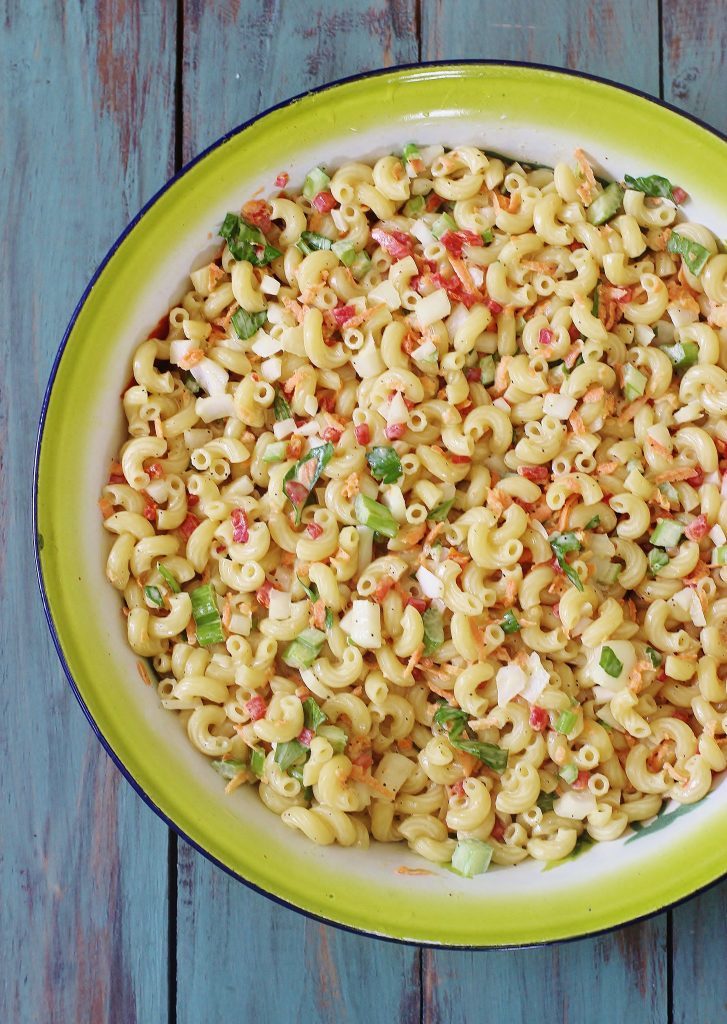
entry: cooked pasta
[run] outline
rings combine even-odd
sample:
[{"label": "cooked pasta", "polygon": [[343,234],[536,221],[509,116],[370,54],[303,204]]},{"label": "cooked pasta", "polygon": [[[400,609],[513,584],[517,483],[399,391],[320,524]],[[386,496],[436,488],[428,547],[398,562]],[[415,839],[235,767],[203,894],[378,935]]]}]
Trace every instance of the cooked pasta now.
[{"label": "cooked pasta", "polygon": [[274,198],[252,200],[224,219],[218,256],[190,274],[190,287],[133,355],[133,380],[122,397],[128,433],[99,501],[110,540],[106,577],[122,596],[129,645],[154,666],[160,703],[179,717],[191,742],[233,789],[252,784],[269,810],[315,843],[405,842],[419,856],[470,875],[498,865],[565,858],[582,839],[607,842],[657,812],[664,801],[697,802],[727,762],[727,320],[725,258],[708,228],[675,220],[686,194],[659,176],[600,184],[583,152],[549,170],[495,158],[474,147],[412,146],[374,162],[313,169],[298,192],[280,175]]}]

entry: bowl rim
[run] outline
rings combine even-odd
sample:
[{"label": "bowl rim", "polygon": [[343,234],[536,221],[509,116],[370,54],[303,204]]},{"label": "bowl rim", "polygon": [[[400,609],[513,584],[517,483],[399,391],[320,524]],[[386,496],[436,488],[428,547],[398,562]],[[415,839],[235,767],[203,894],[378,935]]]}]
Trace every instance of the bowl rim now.
[{"label": "bowl rim", "polygon": [[636,87],[625,85],[606,77],[544,63],[499,59],[468,58],[410,62],[381,67],[334,79],[315,87],[305,90],[266,108],[222,134],[180,167],[147,200],[110,245],[84,289],[72,312],[54,357],[42,400],[34,451],[31,504],[31,525],[35,572],[44,613],[54,647],[67,681],[89,725],[112,762],[140,798],[172,831],[206,859],[235,880],[279,905],[320,923],[355,934],[400,945],[447,950],[505,950],[544,947],[598,937],[653,918],[707,892],[727,878],[727,864],[723,873],[690,892],[643,914],[601,928],[589,929],[564,937],[513,943],[465,943],[416,940],[378,932],[329,918],[292,902],[244,877],[197,842],[152,799],[114,750],[94,718],[79,689],[63,651],[46,589],[41,560],[41,545],[38,529],[38,507],[40,458],[49,404],[61,361],[79,316],[105,269],[121,245],[162,196],[190,170],[221,146],[270,114],[341,86],[401,72],[434,69],[464,69],[472,67],[505,68],[547,72],[556,76],[589,81],[631,94],[696,125],[720,141],[727,143],[727,135],[698,117]]}]

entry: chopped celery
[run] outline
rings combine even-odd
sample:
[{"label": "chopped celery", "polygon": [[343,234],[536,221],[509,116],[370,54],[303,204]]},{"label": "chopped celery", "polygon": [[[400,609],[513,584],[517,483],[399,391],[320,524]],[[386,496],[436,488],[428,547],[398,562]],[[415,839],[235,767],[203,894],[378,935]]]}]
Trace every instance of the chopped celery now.
[{"label": "chopped celery", "polygon": [[464,877],[470,878],[478,874],[486,872],[490,864],[493,853],[493,847],[484,841],[474,839],[460,839],[452,856],[452,868],[458,873]]},{"label": "chopped celery", "polygon": [[354,511],[359,524],[367,526],[376,532],[390,538],[395,537],[400,527],[387,507],[360,493],[356,496]]}]

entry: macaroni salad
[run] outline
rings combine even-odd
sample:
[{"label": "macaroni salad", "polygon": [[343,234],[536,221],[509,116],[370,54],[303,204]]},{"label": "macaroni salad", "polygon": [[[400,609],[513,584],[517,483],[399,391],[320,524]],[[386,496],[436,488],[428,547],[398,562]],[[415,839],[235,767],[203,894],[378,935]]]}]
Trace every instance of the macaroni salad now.
[{"label": "macaroni salad", "polygon": [[581,841],[607,841],[658,813],[664,801],[698,802],[727,763],[727,257],[708,228],[675,218],[687,194],[660,175],[602,183],[581,149],[553,170],[519,163],[474,148],[409,145],[398,155],[310,171],[300,192],[281,173],[271,199],[254,199],[224,218],[218,258],[190,273],[190,289],[134,352],[132,379],[122,395],[128,434],[100,501],[105,527],[114,537],[105,574],[122,595],[129,646],[153,664],[159,696],[230,790],[249,783],[272,813],[316,843],[404,842],[421,857],[471,876],[495,864],[561,860]]}]

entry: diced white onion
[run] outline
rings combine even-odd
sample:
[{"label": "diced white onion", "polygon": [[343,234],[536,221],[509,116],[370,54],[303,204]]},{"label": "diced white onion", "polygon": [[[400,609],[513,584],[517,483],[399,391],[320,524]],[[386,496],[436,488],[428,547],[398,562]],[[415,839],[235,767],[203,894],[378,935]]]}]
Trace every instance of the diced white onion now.
[{"label": "diced white onion", "polygon": [[284,420],[276,422],[273,426],[273,430],[275,437],[279,440],[283,439],[294,433],[296,429],[296,425],[293,418],[289,418]]},{"label": "diced white onion", "polygon": [[279,620],[284,620],[290,618],[291,612],[291,598],[289,593],[274,589],[270,591],[269,600],[269,615],[270,619]]},{"label": "diced white onion", "polygon": [[421,330],[440,320],[444,320],[451,313],[451,305],[446,289],[440,288],[418,301],[415,308],[415,315]]},{"label": "diced white onion", "polygon": [[205,398],[198,398],[195,403],[195,410],[197,415],[203,422],[208,423],[220,419],[232,417],[236,417],[233,399],[231,395],[227,394],[221,394]]},{"label": "diced white onion", "polygon": [[468,266],[469,273],[475,287],[479,288],[483,285],[485,277],[484,268],[473,264]]},{"label": "diced white onion", "polygon": [[555,418],[562,421],[568,420],[578,402],[570,396],[559,393],[548,393],[545,397],[543,403],[543,412],[547,415],[551,415]]},{"label": "diced white onion", "polygon": [[272,357],[261,362],[260,369],[262,377],[269,382],[274,382],[280,379],[282,372],[282,360],[278,357]]},{"label": "diced white onion", "polygon": [[647,324],[636,324],[634,327],[634,331],[635,339],[639,345],[647,346],[655,336],[654,330]]},{"label": "diced white onion", "polygon": [[538,698],[549,683],[549,674],[543,665],[537,652],[532,652],[527,660],[527,666],[529,673],[529,677],[526,685],[521,692],[522,696],[530,703],[535,703]]},{"label": "diced white onion", "polygon": [[462,303],[458,301],[453,308],[451,313],[446,322],[447,331],[452,339],[457,331],[468,318],[469,312],[466,306]]},{"label": "diced white onion", "polygon": [[379,649],[382,643],[381,632],[381,610],[379,605],[373,601],[354,599],[350,611],[341,622],[341,627],[348,632],[352,640],[359,646],[365,649],[372,650]]},{"label": "diced white onion", "polygon": [[496,682],[498,697],[498,706],[504,707],[519,694],[523,691],[528,682],[528,677],[520,666],[512,662],[500,668],[496,675]]},{"label": "diced white onion", "polygon": [[441,598],[444,587],[443,582],[429,570],[424,566],[420,566],[416,573],[416,578],[420,585],[425,596],[429,598]]},{"label": "diced white onion", "polygon": [[166,500],[168,496],[168,482],[163,479],[152,479],[145,489],[145,493],[149,495],[154,502],[162,502]]},{"label": "diced white onion", "polygon": [[692,623],[700,628],[706,626],[706,621],[703,608],[700,600],[696,592],[693,588],[685,587],[672,596],[671,601],[688,615],[690,616]]},{"label": "diced white onion", "polygon": [[409,411],[403,398],[400,392],[396,391],[388,406],[386,416],[387,425],[389,426],[408,422]]},{"label": "diced white onion", "polygon": [[724,530],[719,524],[715,524],[709,532],[709,536],[716,547],[722,546],[727,544],[727,536]]},{"label": "diced white onion", "polygon": [[304,437],[313,435],[318,433],[320,426],[316,420],[311,420],[300,427],[296,428],[296,432]]},{"label": "diced white onion", "polygon": [[410,232],[423,246],[431,245],[437,241],[430,228],[423,220],[416,220],[412,226]]},{"label": "diced white onion", "polygon": [[382,494],[381,499],[382,503],[388,508],[397,522],[404,522],[406,515],[406,503],[401,489],[397,484],[386,486]]},{"label": "diced white onion", "polygon": [[192,375],[202,388],[211,396],[224,395],[229,379],[229,375],[226,369],[210,359],[205,357],[198,363],[192,367],[190,371]]},{"label": "diced white onion", "polygon": [[283,345],[281,339],[272,336],[260,328],[255,336],[255,339],[251,345],[252,351],[262,358],[265,358],[277,354],[283,350]]},{"label": "diced white onion", "polygon": [[228,628],[230,633],[236,634],[245,637],[249,636],[251,631],[251,617],[238,613],[232,613]]},{"label": "diced white onion", "polygon": [[552,807],[558,816],[575,820],[583,820],[590,814],[596,811],[596,797],[589,789],[582,790],[569,790],[555,801]]},{"label": "diced white onion", "polygon": [[392,282],[385,280],[369,291],[367,296],[370,307],[383,303],[392,311],[398,310],[401,305],[401,298],[398,291]]},{"label": "diced white onion", "polygon": [[275,296],[279,293],[281,286],[281,282],[276,279],[276,278],[266,274],[261,278],[260,289],[263,293]]},{"label": "diced white onion", "polygon": [[444,146],[437,144],[424,147],[419,147],[420,156],[425,166],[428,168],[436,159],[444,154]]},{"label": "diced white onion", "polygon": [[431,341],[429,339],[412,351],[411,355],[414,360],[430,360],[437,357],[438,351],[436,345]]}]

